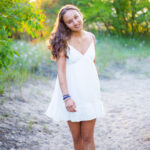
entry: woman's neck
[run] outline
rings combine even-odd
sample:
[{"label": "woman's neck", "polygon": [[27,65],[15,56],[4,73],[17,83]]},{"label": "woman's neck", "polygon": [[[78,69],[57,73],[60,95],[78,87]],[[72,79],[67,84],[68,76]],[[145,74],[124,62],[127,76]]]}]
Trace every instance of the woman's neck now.
[{"label": "woman's neck", "polygon": [[79,30],[81,31],[72,31],[72,36],[77,37],[82,37],[84,33],[84,30]]}]

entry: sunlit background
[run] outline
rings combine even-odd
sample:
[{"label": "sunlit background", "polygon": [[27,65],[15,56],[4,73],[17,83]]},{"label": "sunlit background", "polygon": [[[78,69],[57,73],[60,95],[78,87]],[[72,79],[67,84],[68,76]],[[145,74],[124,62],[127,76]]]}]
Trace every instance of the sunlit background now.
[{"label": "sunlit background", "polygon": [[[126,77],[133,75],[133,79],[139,79],[135,84],[140,83],[140,79],[148,80],[147,83],[149,83],[150,73],[150,0],[1,0],[0,3],[0,108],[1,120],[3,123],[10,122],[11,116],[15,115],[15,111],[24,113],[29,110],[23,110],[29,106],[31,110],[37,112],[35,106],[41,111],[50,98],[48,92],[54,88],[51,85],[55,80],[57,73],[56,63],[50,59],[51,54],[47,47],[49,36],[54,26],[59,9],[66,4],[74,4],[80,9],[84,17],[84,29],[95,34],[96,38],[96,64],[98,69],[98,73],[101,80],[106,82],[108,81],[118,84],[118,92],[119,90],[119,83],[121,88],[123,81],[120,78],[126,79]],[[8,135],[8,133],[13,130],[8,128],[8,132],[2,132],[4,127],[0,126],[0,147],[10,148],[14,145],[5,137],[2,138],[1,133]],[[24,118],[27,119],[27,130],[30,130],[36,122],[32,117],[30,118],[32,112],[26,117],[21,116],[20,120]],[[51,134],[46,125],[43,125],[44,134]],[[122,82],[113,82],[115,79],[120,79]],[[102,91],[107,91],[106,88],[105,90],[102,85]],[[145,88],[144,93],[149,91]],[[31,105],[27,106],[27,105],[30,101]],[[110,105],[109,109],[114,109]],[[21,129],[16,125],[21,133]],[[22,146],[22,150],[26,147],[22,145]],[[31,150],[35,149],[31,145]],[[122,150],[132,150],[123,148]],[[35,93],[32,91],[37,88]],[[44,97],[47,101],[44,103]],[[37,102],[43,103],[43,105],[41,105]],[[13,126],[15,129],[15,120]],[[110,92],[113,88],[109,88]],[[28,90],[25,93],[24,89]],[[43,96],[38,96],[43,93]],[[12,112],[9,116],[9,111]],[[32,103],[33,98],[35,101]],[[22,121],[23,124],[26,121]],[[19,125],[23,128],[23,125]],[[18,91],[13,91],[18,89]],[[14,106],[13,108],[9,106]],[[121,149],[113,149],[117,150]]]},{"label": "sunlit background", "polygon": [[[123,1],[115,0],[98,0],[92,1],[84,0],[64,0],[66,1],[60,0],[24,0],[16,1],[6,0],[0,2],[3,9],[1,9],[1,27],[0,31],[1,45],[0,58],[1,56],[0,65],[1,70],[0,85],[0,93],[4,93],[5,83],[12,82],[16,83],[19,78],[19,82],[23,81],[31,75],[38,75],[50,78],[55,78],[56,74],[56,65],[49,59],[51,55],[47,48],[49,36],[56,20],[57,13],[61,6],[68,4],[74,4],[80,8],[84,16],[84,29],[90,31],[96,35],[97,41],[97,52],[96,59],[99,72],[103,78],[104,77],[108,78],[113,75],[109,73],[108,68],[111,68],[111,72],[115,76],[112,68],[119,68],[125,71],[135,72],[138,66],[133,64],[126,66],[126,60],[129,58],[138,60],[140,58],[147,57],[150,53],[149,48],[150,14],[149,12],[150,0],[121,0]],[[144,74],[148,75],[149,73],[144,69]]]}]

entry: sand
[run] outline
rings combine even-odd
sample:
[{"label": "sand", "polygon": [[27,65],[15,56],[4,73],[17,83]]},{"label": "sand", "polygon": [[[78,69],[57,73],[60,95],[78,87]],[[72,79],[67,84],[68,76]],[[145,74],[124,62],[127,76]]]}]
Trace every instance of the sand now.
[{"label": "sand", "polygon": [[[29,79],[23,86],[21,90],[17,87],[11,86],[4,95],[0,96],[1,101],[0,108],[0,150],[73,150],[73,144],[72,137],[66,122],[55,123],[49,118],[43,114],[47,108],[53,91],[54,87],[55,80],[49,81]],[[100,78],[101,85],[102,99],[106,112],[105,118],[97,118],[95,126],[95,130],[94,135],[95,140],[96,150],[150,150],[150,78],[148,77],[132,74],[126,74],[118,72],[115,79],[106,80]],[[11,92],[8,91],[11,89]]]}]

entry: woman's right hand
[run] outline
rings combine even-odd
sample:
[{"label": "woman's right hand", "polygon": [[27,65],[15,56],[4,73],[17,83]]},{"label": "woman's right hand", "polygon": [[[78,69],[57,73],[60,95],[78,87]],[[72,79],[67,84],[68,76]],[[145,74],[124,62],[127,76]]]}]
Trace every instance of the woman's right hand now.
[{"label": "woman's right hand", "polygon": [[76,106],[74,101],[70,98],[68,98],[65,102],[66,109],[70,112],[76,112]]}]

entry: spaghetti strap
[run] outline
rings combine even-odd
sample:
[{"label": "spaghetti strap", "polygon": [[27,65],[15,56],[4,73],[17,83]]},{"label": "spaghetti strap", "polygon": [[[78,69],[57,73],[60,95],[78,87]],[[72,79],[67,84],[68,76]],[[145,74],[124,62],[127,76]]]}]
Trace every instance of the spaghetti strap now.
[{"label": "spaghetti strap", "polygon": [[90,37],[92,41],[93,43],[94,41],[94,40],[90,32]]}]

